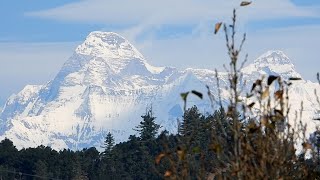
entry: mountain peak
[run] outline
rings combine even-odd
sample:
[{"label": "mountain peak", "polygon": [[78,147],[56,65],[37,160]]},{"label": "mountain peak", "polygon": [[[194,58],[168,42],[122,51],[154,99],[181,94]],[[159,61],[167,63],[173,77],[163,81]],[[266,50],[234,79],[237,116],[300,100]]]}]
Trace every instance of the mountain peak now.
[{"label": "mountain peak", "polygon": [[300,77],[302,76],[298,73],[297,73],[293,64],[289,58],[290,57],[286,56],[284,52],[279,50],[270,50],[263,54],[255,60],[253,64],[251,64],[244,68],[243,69],[242,71],[248,74],[251,74],[255,72],[258,72],[258,74],[279,75],[285,78],[294,77]]},{"label": "mountain peak", "polygon": [[284,52],[279,50],[270,50],[263,54],[254,61],[255,64],[266,65],[264,64],[268,65],[272,64],[283,65],[287,64],[288,65],[292,65],[293,67],[293,64],[290,59],[286,56]]},{"label": "mountain peak", "polygon": [[126,41],[126,39],[120,35],[114,32],[108,32],[98,31],[94,31],[90,33],[89,34],[86,39],[87,40],[95,40],[100,39],[101,41],[106,43],[112,45],[120,44]]},{"label": "mountain peak", "polygon": [[92,56],[95,57],[101,57],[105,59],[134,59],[138,58],[140,59],[144,59],[141,53],[127,40],[123,37],[116,33],[112,32],[93,31],[87,36],[85,41],[75,49],[77,54]]},{"label": "mountain peak", "polygon": [[[138,51],[124,38],[114,32],[101,32],[97,31],[89,34],[85,41],[78,47],[73,55],[64,65],[54,80],[42,86],[27,86],[19,93],[10,97],[0,114],[0,140],[6,137],[12,139],[18,148],[27,147],[35,147],[41,144],[46,146],[50,146],[56,149],[70,148],[74,150],[95,146],[100,147],[104,140],[105,133],[112,131],[117,142],[127,139],[132,132],[132,126],[139,123],[140,117],[148,105],[154,105],[155,114],[159,115],[156,122],[172,132],[176,129],[176,119],[181,117],[183,103],[179,94],[183,92],[188,92],[195,88],[200,92],[207,92],[206,86],[211,87],[210,92],[215,96],[220,95],[224,107],[229,98],[229,93],[223,87],[228,86],[228,72],[219,72],[220,88],[216,86],[215,72],[204,69],[189,69],[181,71],[174,68],[156,67],[149,65]],[[243,76],[239,83],[244,84],[252,84],[263,75],[278,75],[285,78],[290,77],[300,77],[288,57],[282,51],[268,51],[251,64],[242,70]],[[291,113],[300,108],[300,99],[304,100],[304,111],[313,115],[313,108],[316,103],[312,93],[317,84],[298,82],[290,92],[290,100],[293,106]],[[211,113],[211,106],[218,107],[218,104],[213,104],[206,95],[202,100],[192,95],[188,105],[197,105],[201,111]],[[244,86],[244,92],[250,92],[250,86]],[[312,119],[311,115],[303,119]]]}]

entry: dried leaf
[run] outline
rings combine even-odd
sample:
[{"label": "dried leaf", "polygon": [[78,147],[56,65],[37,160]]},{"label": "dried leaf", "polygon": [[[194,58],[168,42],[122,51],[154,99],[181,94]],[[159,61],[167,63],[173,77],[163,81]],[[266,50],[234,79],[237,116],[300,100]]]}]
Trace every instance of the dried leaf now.
[{"label": "dried leaf", "polygon": [[191,92],[195,95],[199,97],[201,99],[203,99],[203,94],[197,91],[193,90]]},{"label": "dried leaf", "polygon": [[289,80],[293,81],[298,80],[302,80],[302,78],[294,77],[290,77]]},{"label": "dried leaf", "polygon": [[253,83],[251,90],[251,92],[255,89],[256,85],[256,83]]},{"label": "dried leaf", "polygon": [[234,108],[230,106],[228,106],[228,110],[226,115],[229,117],[230,117],[234,114],[233,113]]},{"label": "dried leaf", "polygon": [[275,129],[276,125],[275,126],[275,121],[271,119],[273,118],[271,116],[270,118],[272,122],[266,125],[268,126],[265,126],[271,129]]},{"label": "dried leaf", "polygon": [[267,126],[268,122],[268,118],[264,116],[263,118],[262,116],[261,123],[262,125]]},{"label": "dried leaf", "polygon": [[283,90],[280,90],[276,91],[274,95],[276,100],[281,99],[282,99],[283,95]]},{"label": "dried leaf", "polygon": [[215,153],[220,154],[222,152],[222,148],[220,144],[216,143],[211,145],[211,151],[212,149]]},{"label": "dried leaf", "polygon": [[251,4],[253,2],[249,1],[242,1],[240,5],[241,6],[247,6]]},{"label": "dried leaf", "polygon": [[275,115],[271,115],[270,118],[271,121],[274,122],[279,122],[284,120],[284,118],[283,113],[279,110],[275,110]]},{"label": "dried leaf", "polygon": [[214,34],[218,34],[217,33],[221,27],[222,23],[223,22],[220,22],[215,24],[215,29]]},{"label": "dried leaf", "polygon": [[255,102],[253,102],[249,104],[248,107],[251,108],[255,105]]},{"label": "dried leaf", "polygon": [[279,116],[279,115],[283,117],[283,112],[281,110],[275,109],[274,110],[276,115]]},{"label": "dried leaf", "polygon": [[156,164],[158,165],[163,157],[165,157],[165,153],[162,153],[158,155],[155,160]]},{"label": "dried leaf", "polygon": [[187,100],[187,95],[188,97],[189,92],[185,92],[187,93],[181,93],[180,95],[184,102],[185,101]]},{"label": "dried leaf", "polygon": [[305,150],[310,149],[312,149],[312,145],[310,143],[306,142],[305,142],[303,143],[302,144],[302,145]]},{"label": "dried leaf", "polygon": [[184,160],[185,158],[185,154],[184,150],[182,150],[179,146],[177,149],[177,153],[180,160]]},{"label": "dried leaf", "polygon": [[276,76],[270,75],[268,78],[267,85],[272,85],[270,84],[280,76]]},{"label": "dried leaf", "polygon": [[172,174],[173,173],[169,170],[167,170],[164,175],[164,177],[170,177]]},{"label": "dried leaf", "polygon": [[259,131],[259,126],[258,126],[253,122],[249,124],[248,127],[248,132],[251,133],[255,133],[258,129]]},{"label": "dried leaf", "polygon": [[255,83],[257,83],[255,84],[261,86],[262,82],[263,81],[259,79],[258,80],[257,79]]},{"label": "dried leaf", "polygon": [[264,92],[262,94],[261,98],[264,99],[269,96],[269,88],[266,88]]}]

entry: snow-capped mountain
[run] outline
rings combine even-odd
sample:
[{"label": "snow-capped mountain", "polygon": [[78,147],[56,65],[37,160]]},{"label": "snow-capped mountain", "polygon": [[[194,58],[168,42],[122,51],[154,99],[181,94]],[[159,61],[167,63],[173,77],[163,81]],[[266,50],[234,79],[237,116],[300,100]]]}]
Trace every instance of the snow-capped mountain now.
[{"label": "snow-capped mountain", "polygon": [[[177,126],[177,120],[183,113],[183,103],[179,93],[195,89],[206,94],[206,84],[210,87],[213,94],[217,94],[215,71],[203,69],[188,69],[181,71],[171,67],[155,67],[149,64],[138,50],[124,38],[113,32],[92,32],[81,45],[77,47],[73,55],[68,59],[54,79],[43,85],[27,85],[22,91],[8,99],[0,115],[0,138],[8,137],[13,140],[17,147],[24,147],[37,146],[41,144],[51,146],[57,149],[67,148],[78,149],[91,146],[100,147],[107,132],[111,131],[118,142],[127,139],[129,135],[134,133],[133,128],[138,125],[146,108],[152,106],[156,117],[159,124],[167,129],[174,131]],[[288,57],[280,51],[270,51],[260,57],[242,70],[245,80],[252,81],[264,74],[276,74],[285,78],[292,77],[302,77],[295,70]],[[314,83],[303,80],[294,85],[290,92],[297,96],[290,100],[295,104],[300,104],[301,99],[305,102],[304,107],[306,112],[306,117],[311,118],[316,103],[313,92],[315,88],[320,88]],[[191,95],[187,105],[196,105],[205,112],[212,112],[209,98],[205,95],[203,101]],[[222,97],[228,97],[224,87],[228,85],[227,74],[222,72],[219,74]],[[306,118],[306,122],[311,121]]]},{"label": "snow-capped mountain", "polygon": [[287,79],[291,77],[294,77],[301,78],[301,75],[297,72],[296,71],[294,66],[288,57],[281,51],[269,51],[257,58],[253,63],[242,69],[242,72],[250,76],[255,76],[254,78],[260,77],[262,75],[271,75],[280,76],[283,78]]},{"label": "snow-capped mountain", "polygon": [[[302,112],[302,122],[307,125],[307,134],[314,132],[316,128],[316,125],[320,126],[319,122],[313,120],[317,115],[320,108],[320,104],[317,102],[315,93],[314,92],[316,88],[318,91],[318,95],[320,98],[320,84],[312,82],[308,80],[304,80],[302,76],[296,71],[294,66],[291,61],[282,51],[275,51],[269,51],[265,53],[259,57],[251,64],[243,68],[242,71],[244,78],[247,82],[248,86],[247,87],[246,92],[250,92],[251,85],[255,82],[255,80],[264,76],[266,77],[270,75],[281,76],[282,79],[288,81],[289,78],[301,78],[302,80],[295,81],[291,81],[292,84],[289,88],[289,109],[290,107],[289,121],[292,125],[296,120],[297,124],[300,120],[300,112]],[[303,104],[301,109],[301,103]]]}]

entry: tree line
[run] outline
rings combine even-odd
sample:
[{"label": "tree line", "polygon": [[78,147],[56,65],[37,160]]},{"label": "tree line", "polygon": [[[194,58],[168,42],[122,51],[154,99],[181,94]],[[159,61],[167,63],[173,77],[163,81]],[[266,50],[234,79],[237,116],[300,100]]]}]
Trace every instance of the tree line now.
[{"label": "tree line", "polygon": [[[217,110],[211,115],[207,115],[201,114],[196,106],[185,111],[177,134],[170,134],[165,130],[159,133],[160,125],[156,124],[152,110],[148,110],[142,117],[140,124],[135,129],[139,135],[131,135],[127,141],[115,144],[113,135],[109,133],[106,135],[103,152],[99,152],[95,147],[87,148],[80,151],[73,151],[66,149],[59,151],[41,145],[35,148],[29,148],[17,150],[12,141],[5,139],[0,142],[0,179],[162,179],[166,178],[171,179],[178,179],[185,176],[189,179],[202,179],[211,175],[223,166],[223,162],[219,161],[222,155],[232,153],[234,140],[230,126],[231,120],[227,115],[223,108]],[[298,177],[300,172],[312,178],[318,176],[317,156],[309,159],[304,158],[304,154],[296,155],[291,153],[297,160],[293,165],[291,172],[285,172]],[[214,139],[222,138],[226,145],[222,144],[215,144]],[[246,131],[251,126],[249,122],[243,124],[242,130]],[[223,157],[227,163],[227,157]],[[286,148],[291,148],[289,144]],[[222,170],[222,174],[227,172]],[[292,158],[288,156],[288,160]]]}]

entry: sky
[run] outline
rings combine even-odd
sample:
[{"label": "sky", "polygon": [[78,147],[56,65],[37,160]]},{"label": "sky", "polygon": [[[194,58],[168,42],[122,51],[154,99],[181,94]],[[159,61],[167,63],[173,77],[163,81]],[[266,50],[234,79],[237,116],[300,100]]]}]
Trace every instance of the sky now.
[{"label": "sky", "polygon": [[27,84],[44,84],[55,76],[63,64],[72,54],[76,46],[80,44],[91,31],[113,31],[122,35],[138,48],[150,64],[158,66],[173,66],[181,69],[189,67],[197,68],[220,69],[228,62],[223,33],[213,34],[215,22],[230,22],[233,7],[237,9],[239,41],[242,33],[247,33],[247,40],[243,51],[249,55],[249,63],[268,50],[282,50],[294,63],[298,72],[306,79],[315,81],[316,73],[320,71],[320,59],[318,53],[320,45],[320,0],[253,0],[251,5],[246,7],[239,7],[240,0],[163,0],[159,1],[139,0],[66,0],[53,1],[33,0],[24,1],[18,0],[0,1],[0,106],[12,93],[17,93]]}]

